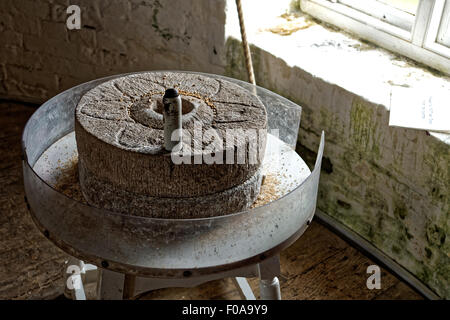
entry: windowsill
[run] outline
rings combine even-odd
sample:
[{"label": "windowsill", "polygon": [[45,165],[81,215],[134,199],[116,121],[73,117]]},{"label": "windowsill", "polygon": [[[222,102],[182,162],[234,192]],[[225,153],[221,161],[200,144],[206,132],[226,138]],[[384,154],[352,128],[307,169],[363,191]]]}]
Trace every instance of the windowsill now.
[{"label": "windowsill", "polygon": [[[281,59],[291,67],[297,67],[329,83],[334,84],[371,102],[384,106],[388,111],[390,107],[390,98],[392,87],[397,86],[408,87],[414,90],[423,90],[430,87],[435,89],[450,90],[450,78],[415,62],[366,42],[362,42],[343,32],[337,31],[316,22],[306,15],[290,16],[289,20],[279,17],[289,6],[288,1],[279,1],[275,4],[268,5],[261,3],[260,6],[265,8],[264,12],[251,10],[256,4],[249,1],[243,6],[248,39],[250,43]],[[240,33],[234,1],[228,1],[226,36],[231,36],[240,40]],[[443,133],[431,133],[436,138],[450,144],[450,135]]]}]

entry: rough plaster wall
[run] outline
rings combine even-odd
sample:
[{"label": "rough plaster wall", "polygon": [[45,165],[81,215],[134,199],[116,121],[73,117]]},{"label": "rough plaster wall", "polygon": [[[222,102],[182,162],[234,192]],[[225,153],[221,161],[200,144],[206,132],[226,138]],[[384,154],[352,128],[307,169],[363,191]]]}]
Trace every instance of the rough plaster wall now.
[{"label": "rough plaster wall", "polygon": [[[0,0],[0,35],[1,39],[0,64],[0,97],[14,99],[41,102],[68,88],[83,82],[108,75],[127,72],[158,69],[176,69],[223,73],[224,28],[225,18],[225,1],[198,0],[194,1],[172,0],[168,1],[156,0],[80,0],[76,1],[62,0]],[[67,30],[66,25],[67,14],[66,10],[69,4],[78,4],[81,9],[81,30]]]},{"label": "rough plaster wall", "polygon": [[[253,46],[252,53],[257,83],[282,95],[301,105],[303,109],[299,138],[298,151],[304,158],[315,159],[313,150],[317,150],[321,131],[325,129],[326,141],[318,201],[318,207],[367,239],[415,275],[442,297],[450,298],[450,240],[448,236],[450,229],[450,200],[448,190],[450,190],[449,146],[422,131],[388,127],[389,112],[384,106],[371,103],[356,95],[312,75],[296,67],[288,67],[285,62],[262,50]],[[227,39],[227,60],[226,75],[247,80],[240,41],[231,38]]]}]

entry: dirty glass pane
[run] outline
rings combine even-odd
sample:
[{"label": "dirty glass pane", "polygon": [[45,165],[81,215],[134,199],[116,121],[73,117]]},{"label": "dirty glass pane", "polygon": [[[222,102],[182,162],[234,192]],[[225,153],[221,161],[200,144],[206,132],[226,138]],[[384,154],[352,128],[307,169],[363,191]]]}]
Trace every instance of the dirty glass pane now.
[{"label": "dirty glass pane", "polygon": [[415,15],[419,2],[419,0],[378,0],[378,1],[391,6],[395,8],[409,13],[413,15]]},{"label": "dirty glass pane", "polygon": [[415,15],[419,0],[339,0],[338,2],[359,11],[404,30],[411,32],[414,23]]},{"label": "dirty glass pane", "polygon": [[437,37],[437,42],[448,47],[450,47],[450,1],[446,1],[446,3],[444,7],[443,14],[441,20]]}]

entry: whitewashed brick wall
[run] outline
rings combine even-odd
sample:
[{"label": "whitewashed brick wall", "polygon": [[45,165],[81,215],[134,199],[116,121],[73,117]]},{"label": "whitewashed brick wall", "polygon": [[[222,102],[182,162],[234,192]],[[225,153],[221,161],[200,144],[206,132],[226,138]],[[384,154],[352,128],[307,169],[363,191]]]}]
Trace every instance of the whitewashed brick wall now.
[{"label": "whitewashed brick wall", "polygon": [[[117,73],[158,69],[177,69],[203,71],[214,73],[223,73],[225,6],[225,1],[219,0],[212,1],[208,0],[185,1],[181,0],[79,0],[75,1],[63,0],[0,0],[0,37],[1,41],[0,58],[0,98],[41,102],[58,93],[77,84],[93,79]],[[80,5],[81,11],[81,30],[68,30],[66,26],[67,7],[72,4]]]}]

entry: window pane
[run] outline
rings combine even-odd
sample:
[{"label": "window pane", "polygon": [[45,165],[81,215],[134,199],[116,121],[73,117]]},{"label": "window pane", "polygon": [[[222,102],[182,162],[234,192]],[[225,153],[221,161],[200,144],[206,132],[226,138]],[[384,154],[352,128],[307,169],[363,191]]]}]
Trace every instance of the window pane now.
[{"label": "window pane", "polygon": [[345,5],[381,20],[394,26],[410,32],[414,23],[415,13],[419,0],[339,0],[338,2]]},{"label": "window pane", "polygon": [[450,47],[450,1],[447,0],[444,9],[440,24],[438,33],[437,38],[437,42],[448,47]]},{"label": "window pane", "polygon": [[418,6],[419,0],[378,0],[378,1],[386,4],[401,10],[409,13],[415,15]]}]

